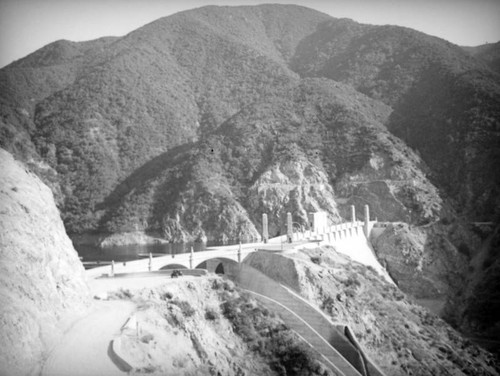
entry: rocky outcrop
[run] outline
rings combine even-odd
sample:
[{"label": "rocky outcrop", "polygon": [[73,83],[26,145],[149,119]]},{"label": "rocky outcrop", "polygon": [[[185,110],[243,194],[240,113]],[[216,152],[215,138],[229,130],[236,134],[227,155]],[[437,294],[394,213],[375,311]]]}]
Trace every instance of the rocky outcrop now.
[{"label": "rocky outcrop", "polygon": [[89,295],[84,276],[84,269],[71,242],[66,233],[52,194],[51,190],[6,151],[0,149],[0,168],[2,175],[0,182],[0,318],[0,369],[4,375],[23,375],[37,372],[43,358],[61,334],[61,323],[68,315],[84,308],[88,300]]},{"label": "rocky outcrop", "polygon": [[333,188],[341,198],[343,205],[339,205],[343,217],[348,218],[349,205],[355,205],[358,212],[362,212],[363,205],[368,204],[372,215],[382,221],[402,221],[421,224],[430,223],[439,219],[443,208],[443,201],[439,194],[438,190],[427,178],[428,169],[426,165],[418,155],[400,140],[389,134],[383,129],[373,129],[362,136],[371,147],[359,148],[355,147],[360,137],[350,129],[345,127],[340,131],[351,146],[344,152],[347,154],[362,153],[366,154],[363,163],[354,164],[355,159],[345,161],[343,168],[346,171]]},{"label": "rocky outcrop", "polygon": [[[284,161],[272,166],[263,173],[249,190],[251,213],[266,213],[274,220],[269,221],[269,234],[273,236],[285,233],[285,221],[287,212],[293,213],[293,219],[298,224],[308,226],[308,213],[321,211],[326,212],[333,223],[341,220],[338,213],[333,190],[329,182],[328,176],[321,168],[306,160],[297,160],[293,161]],[[256,218],[259,222],[261,218]]]}]

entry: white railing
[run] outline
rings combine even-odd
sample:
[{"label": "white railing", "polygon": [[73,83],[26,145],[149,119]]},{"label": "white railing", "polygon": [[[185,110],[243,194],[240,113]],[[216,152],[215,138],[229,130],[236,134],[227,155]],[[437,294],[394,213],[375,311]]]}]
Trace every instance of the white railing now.
[{"label": "white railing", "polygon": [[95,278],[103,274],[112,275],[116,273],[130,273],[137,272],[156,271],[169,264],[178,264],[191,269],[204,262],[211,259],[220,258],[230,259],[239,263],[243,261],[249,254],[258,251],[253,247],[244,248],[246,247],[225,246],[220,249],[198,252],[178,254],[174,256],[169,255],[124,262],[118,262],[105,266],[92,269],[86,270],[86,275],[91,278]]},{"label": "white railing", "polygon": [[328,226],[317,231],[310,230],[302,232],[295,232],[293,235],[293,240],[296,241],[306,240],[315,241],[326,241],[333,243],[343,240],[361,236],[365,236],[364,231],[364,222],[357,221],[355,222],[349,222]]}]

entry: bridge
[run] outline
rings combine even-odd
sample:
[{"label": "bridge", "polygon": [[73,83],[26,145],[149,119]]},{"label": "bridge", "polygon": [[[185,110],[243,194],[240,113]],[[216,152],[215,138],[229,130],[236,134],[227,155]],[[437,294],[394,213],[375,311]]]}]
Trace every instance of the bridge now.
[{"label": "bridge", "polygon": [[106,273],[109,276],[119,273],[130,273],[150,271],[156,271],[164,269],[190,269],[201,268],[206,269],[211,272],[214,272],[218,265],[223,262],[229,262],[236,264],[242,263],[248,255],[257,251],[260,243],[253,243],[249,244],[244,244],[229,246],[216,247],[200,252],[194,252],[154,257],[120,263],[115,263],[111,265],[86,270],[86,275],[91,278],[99,277]]},{"label": "bridge", "polygon": [[[315,232],[311,231],[296,232],[291,236],[292,240],[290,244],[288,234],[270,239],[266,244],[262,242],[227,246],[212,247],[204,251],[153,257],[109,265],[86,270],[86,275],[90,278],[96,278],[104,275],[111,276],[115,274],[154,271],[165,269],[192,269],[199,268],[206,269],[211,272],[221,271],[225,273],[242,262],[252,253],[259,251],[284,251],[299,247],[308,247],[322,245],[334,245],[343,253],[352,253],[348,249],[367,243],[365,233],[367,224],[358,220],[326,227]],[[369,222],[368,226],[373,226],[373,222]]]}]

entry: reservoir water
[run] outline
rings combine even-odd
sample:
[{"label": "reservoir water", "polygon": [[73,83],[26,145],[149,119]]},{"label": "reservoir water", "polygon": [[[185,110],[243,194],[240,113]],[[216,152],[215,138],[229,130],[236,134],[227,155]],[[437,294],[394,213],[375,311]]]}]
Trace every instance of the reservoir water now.
[{"label": "reservoir water", "polygon": [[206,244],[202,243],[175,243],[161,244],[139,245],[132,245],[108,247],[102,247],[86,245],[74,245],[82,262],[88,263],[91,262],[96,262],[108,263],[112,261],[119,262],[123,262],[135,260],[146,257],[151,253],[155,256],[162,255],[172,255],[186,253],[190,252],[192,246],[194,252],[198,252],[207,250],[211,247],[225,245],[234,245],[238,242],[229,242],[225,243],[217,242],[210,242]]}]

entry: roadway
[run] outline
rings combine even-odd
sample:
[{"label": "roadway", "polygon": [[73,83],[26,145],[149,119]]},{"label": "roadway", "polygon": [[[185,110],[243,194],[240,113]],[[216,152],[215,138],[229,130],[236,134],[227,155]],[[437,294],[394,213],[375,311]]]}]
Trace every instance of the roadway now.
[{"label": "roadway", "polygon": [[91,375],[114,376],[120,376],[124,374],[119,362],[109,350],[110,342],[120,334],[121,327],[136,308],[132,302],[115,300],[113,301],[96,301],[87,315],[78,321],[70,328],[52,351],[42,369],[41,376],[87,376]]}]

